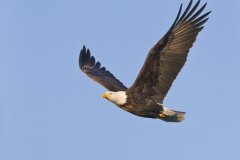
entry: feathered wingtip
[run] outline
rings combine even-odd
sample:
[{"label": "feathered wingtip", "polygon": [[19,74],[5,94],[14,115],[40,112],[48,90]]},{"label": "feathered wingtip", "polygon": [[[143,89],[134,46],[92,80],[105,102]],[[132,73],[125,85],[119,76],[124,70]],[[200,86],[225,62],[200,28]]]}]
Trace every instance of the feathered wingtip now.
[{"label": "feathered wingtip", "polygon": [[87,50],[84,44],[83,47],[80,52],[79,59],[79,65],[80,69],[83,69],[84,65],[87,65],[85,64],[91,65],[89,66],[95,65],[95,59],[92,55],[91,57],[90,51],[88,48]]},{"label": "feathered wingtip", "polygon": [[81,70],[84,70],[84,68],[94,67],[96,69],[100,69],[102,71],[106,71],[106,68],[105,67],[101,67],[101,63],[96,61],[94,57],[95,56],[91,56],[90,50],[85,47],[85,45],[83,45],[83,47],[80,52],[79,59],[79,66]]},{"label": "feathered wingtip", "polygon": [[201,1],[202,0],[198,0],[194,6],[192,8],[193,0],[190,0],[190,1],[187,7],[183,13],[184,14],[180,14],[182,13],[182,7],[183,5],[181,4],[176,18],[175,19],[174,23],[172,25],[169,30],[169,32],[178,24],[184,21],[194,21],[192,22],[198,25],[196,26],[200,26],[204,24],[209,18],[207,16],[212,12],[210,11],[204,14],[199,17],[198,17],[202,12],[205,8],[207,4],[206,2],[197,12],[195,12],[199,5]]},{"label": "feathered wingtip", "polygon": [[87,51],[85,45],[83,45],[83,47],[80,52],[79,59],[79,67],[82,68],[84,64],[85,58],[87,54]]}]

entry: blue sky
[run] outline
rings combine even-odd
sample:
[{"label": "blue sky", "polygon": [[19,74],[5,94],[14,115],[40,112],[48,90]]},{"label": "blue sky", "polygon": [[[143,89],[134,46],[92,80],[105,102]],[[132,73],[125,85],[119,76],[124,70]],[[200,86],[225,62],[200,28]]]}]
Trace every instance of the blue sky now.
[{"label": "blue sky", "polygon": [[165,101],[165,105],[177,110],[187,111],[186,120],[181,123],[167,123],[160,120],[141,118],[123,111],[104,99],[99,98],[101,94],[105,89],[85,76],[78,68],[78,58],[80,49],[85,45],[90,48],[93,55],[109,70],[129,87],[133,83],[145,59],[147,52],[160,37],[167,31],[174,20],[181,2],[186,6],[188,1],[170,0],[151,0],[145,1],[129,0],[116,1],[104,0],[100,1],[88,0],[49,1],[11,0],[0,0],[0,7],[0,71],[1,75],[0,92],[0,160],[67,160],[92,160],[96,159],[107,160],[130,160],[134,159],[143,160],[149,159],[153,160],[166,159],[190,160],[215,159],[221,160],[230,159],[239,159],[240,137],[240,109],[239,105],[240,91],[240,57],[239,53],[240,21],[240,1],[236,0],[229,1],[217,1],[209,0],[206,10],[212,12],[204,30],[200,33],[196,42],[191,50],[186,64],[174,83]]}]

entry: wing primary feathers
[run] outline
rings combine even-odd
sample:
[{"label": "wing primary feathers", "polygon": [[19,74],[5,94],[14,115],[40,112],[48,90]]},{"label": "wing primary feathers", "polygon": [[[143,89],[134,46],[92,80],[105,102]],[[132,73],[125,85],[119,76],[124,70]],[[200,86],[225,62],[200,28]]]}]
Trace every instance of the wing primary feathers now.
[{"label": "wing primary feathers", "polygon": [[95,81],[96,81],[101,84],[109,90],[112,91],[123,91],[127,89],[115,76],[104,67],[101,67],[101,63],[96,61],[93,55],[92,57],[90,51],[84,45],[80,52],[79,59],[79,66],[82,71],[88,76]]},{"label": "wing primary feathers", "polygon": [[101,68],[102,71],[106,71],[106,68],[104,67]]},{"label": "wing primary feathers", "polygon": [[181,17],[178,21],[178,22],[182,21],[182,20],[186,15],[191,7],[193,0],[191,0],[188,5],[186,9]]},{"label": "wing primary feathers", "polygon": [[[204,24],[208,20],[208,18],[205,19],[204,18],[207,17],[212,12],[210,11],[199,17],[199,18],[198,18],[192,22],[192,24],[196,24],[196,25],[199,25],[200,23],[203,22],[202,24]],[[201,22],[199,22],[200,20]],[[204,19],[204,20],[203,19]],[[206,20],[206,21],[205,20]]]},{"label": "wing primary feathers", "polygon": [[95,66],[98,70],[101,66],[101,63],[99,62],[98,61],[95,65]]},{"label": "wing primary feathers", "polygon": [[90,52],[88,48],[86,54],[84,61],[84,63],[87,63],[90,59]]},{"label": "wing primary feathers", "polygon": [[84,45],[82,49],[80,52],[79,62],[79,66],[82,70],[82,68],[84,64],[84,60],[86,53],[86,48]]},{"label": "wing primary feathers", "polygon": [[199,27],[203,25],[209,18],[207,18],[203,20],[195,25],[195,27]]},{"label": "wing primary feathers", "polygon": [[198,0],[198,1],[192,9],[183,20],[184,21],[186,21],[195,11],[199,5],[200,4],[200,0]]},{"label": "wing primary feathers", "polygon": [[200,13],[201,15],[201,13],[204,9],[206,7],[207,3],[205,3],[193,16],[188,20],[190,21],[194,20]]},{"label": "wing primary feathers", "polygon": [[91,66],[94,66],[95,64],[95,59],[92,55],[89,62]]},{"label": "wing primary feathers", "polygon": [[170,26],[169,32],[173,29],[176,23],[177,23],[179,18],[181,14],[182,8],[182,4],[181,4],[176,18],[174,22],[171,27]]}]

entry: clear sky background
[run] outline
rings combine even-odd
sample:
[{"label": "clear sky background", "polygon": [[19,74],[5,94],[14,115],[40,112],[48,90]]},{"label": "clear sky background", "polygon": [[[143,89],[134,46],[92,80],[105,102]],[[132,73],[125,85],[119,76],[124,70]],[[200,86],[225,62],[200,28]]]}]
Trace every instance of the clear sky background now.
[{"label": "clear sky background", "polygon": [[163,159],[174,160],[213,160],[240,159],[240,107],[239,103],[240,95],[240,55],[239,51],[240,39],[240,0],[224,1],[209,0],[205,11],[213,10],[208,21],[191,50],[186,64],[176,80],[165,100],[165,105],[177,110],[186,111],[186,120],[181,123],[167,123],[160,120],[137,117],[120,109],[100,96],[106,89],[91,80],[79,70],[78,65],[79,52],[83,45],[87,46],[98,60],[127,86],[131,86],[135,79],[144,61],[148,51],[170,27],[176,16],[181,2],[187,7],[189,0],[150,0],[146,1],[132,0],[111,1],[107,0],[70,0],[66,1],[52,0],[31,1],[27,0],[0,0],[0,7],[0,119],[0,160],[125,160],[159,160]]}]

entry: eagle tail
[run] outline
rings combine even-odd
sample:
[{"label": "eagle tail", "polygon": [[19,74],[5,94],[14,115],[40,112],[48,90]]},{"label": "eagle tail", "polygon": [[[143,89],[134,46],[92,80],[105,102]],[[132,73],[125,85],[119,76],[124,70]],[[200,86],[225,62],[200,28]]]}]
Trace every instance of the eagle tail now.
[{"label": "eagle tail", "polygon": [[161,111],[159,115],[160,119],[161,119],[167,122],[180,122],[184,120],[185,112],[182,112],[169,109],[170,108],[163,107],[163,111]]}]

